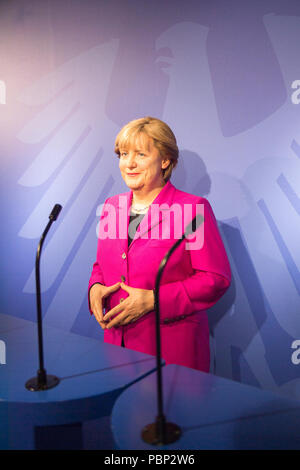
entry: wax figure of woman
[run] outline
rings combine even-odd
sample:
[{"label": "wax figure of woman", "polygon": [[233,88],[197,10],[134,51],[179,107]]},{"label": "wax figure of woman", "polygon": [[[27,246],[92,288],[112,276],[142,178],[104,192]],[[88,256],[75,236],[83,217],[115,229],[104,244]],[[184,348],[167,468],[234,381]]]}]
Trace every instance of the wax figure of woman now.
[{"label": "wax figure of woman", "polygon": [[[115,150],[118,157],[121,174],[130,191],[107,199],[104,205],[99,225],[97,256],[89,282],[89,308],[104,331],[104,341],[152,355],[156,355],[154,297],[155,279],[160,262],[168,250],[182,234],[185,227],[201,207],[204,221],[194,234],[194,240],[182,242],[169,260],[162,277],[159,295],[161,326],[161,344],[162,356],[168,364],[178,364],[208,372],[210,362],[208,318],[206,310],[217,302],[230,285],[231,275],[229,263],[210,204],[206,199],[176,189],[169,180],[178,160],[178,149],[175,136],[167,124],[155,118],[147,117],[132,121],[122,128],[116,139]],[[198,236],[202,232],[202,243]]]}]

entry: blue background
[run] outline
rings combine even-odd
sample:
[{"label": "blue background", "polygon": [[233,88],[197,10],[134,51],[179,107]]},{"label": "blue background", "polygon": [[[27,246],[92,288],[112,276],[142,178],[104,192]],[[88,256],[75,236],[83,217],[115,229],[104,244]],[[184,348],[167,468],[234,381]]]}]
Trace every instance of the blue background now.
[{"label": "blue background", "polygon": [[211,373],[300,399],[300,348],[292,343],[300,338],[300,81],[300,5],[298,1],[192,1],[172,0],[144,2],[133,0],[91,1],[11,1],[0,2],[0,92],[1,226],[1,313],[36,321],[34,264],[37,244],[54,203],[63,204],[63,211],[49,234],[43,250],[42,268],[43,311],[45,324],[90,337],[101,338],[102,331],[90,316],[87,306],[87,285],[96,253],[96,227],[102,204],[108,196],[127,190],[121,178],[113,149],[115,136],[121,127],[131,119],[149,115],[165,120],[175,132],[180,150],[180,161],[170,180],[178,189],[206,197],[212,204],[231,263],[233,276],[232,286],[217,306],[209,310],[212,355]]}]

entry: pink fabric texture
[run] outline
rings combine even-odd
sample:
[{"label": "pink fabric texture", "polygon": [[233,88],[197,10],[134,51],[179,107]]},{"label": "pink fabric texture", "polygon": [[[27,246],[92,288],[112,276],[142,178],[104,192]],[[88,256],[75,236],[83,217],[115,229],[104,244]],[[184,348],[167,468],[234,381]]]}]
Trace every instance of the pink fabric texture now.
[{"label": "pink fabric texture", "polygon": [[[196,249],[187,249],[187,241],[182,242],[170,258],[163,274],[159,294],[161,329],[161,343],[162,355],[167,364],[178,364],[208,372],[210,363],[208,318],[206,310],[217,302],[229,287],[231,279],[230,266],[211,206],[206,199],[176,189],[169,180],[163,188],[150,207],[143,219],[129,247],[128,240],[129,209],[132,201],[132,191],[108,198],[105,202],[99,224],[101,235],[98,240],[97,255],[89,282],[89,290],[97,281],[108,286],[120,281],[122,275],[129,286],[144,289],[154,289],[156,276],[161,260],[179,236],[174,233],[178,218],[170,208],[180,205],[183,214],[188,205],[190,217],[180,219],[181,233],[200,207],[205,221],[196,231],[202,231],[203,241],[202,246]],[[155,328],[155,312],[151,311],[132,324],[112,328],[104,331],[104,341],[120,346],[123,338],[127,348],[153,355],[156,355]],[[121,288],[107,298],[104,306],[107,312],[129,295]],[[165,230],[169,228],[168,238],[162,239],[152,238],[160,226]],[[110,224],[115,224],[116,230],[112,237],[103,238],[103,234]],[[158,206],[164,209],[159,211],[159,220],[154,215],[154,208]]]}]

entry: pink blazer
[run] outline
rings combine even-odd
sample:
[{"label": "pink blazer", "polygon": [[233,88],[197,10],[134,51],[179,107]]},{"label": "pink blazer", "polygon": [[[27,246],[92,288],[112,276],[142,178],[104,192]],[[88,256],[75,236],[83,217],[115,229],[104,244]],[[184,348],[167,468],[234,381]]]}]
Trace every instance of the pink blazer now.
[{"label": "pink blazer", "polygon": [[[230,265],[220,236],[215,217],[209,203],[206,199],[186,193],[175,188],[169,180],[163,188],[152,204],[142,221],[128,249],[128,233],[129,213],[132,197],[132,191],[108,198],[105,202],[100,220],[97,256],[89,282],[89,289],[95,283],[99,282],[105,285],[111,285],[122,280],[130,286],[145,289],[154,289],[157,271],[161,260],[178,237],[174,231],[181,211],[177,210],[177,219],[169,208],[173,205],[182,210],[182,215],[187,207],[191,211],[186,219],[182,216],[180,221],[182,234],[183,229],[196,213],[197,206],[203,208],[204,222],[198,230],[204,232],[203,246],[196,249],[186,249],[186,241],[182,242],[169,260],[162,277],[159,297],[160,305],[162,355],[166,362],[185,366],[208,372],[210,363],[209,348],[209,330],[206,309],[215,304],[229,287],[231,279]],[[155,330],[155,311],[145,315],[135,322],[124,326],[115,327],[109,330],[104,330],[104,342],[121,345],[123,335],[125,347],[152,355],[156,355]],[[105,308],[107,312],[129,295],[121,288],[106,300]],[[159,229],[165,231],[171,229],[167,239],[157,239]],[[157,204],[163,209],[154,217],[154,208]],[[105,240],[103,234],[108,233],[108,226],[111,231]]]}]

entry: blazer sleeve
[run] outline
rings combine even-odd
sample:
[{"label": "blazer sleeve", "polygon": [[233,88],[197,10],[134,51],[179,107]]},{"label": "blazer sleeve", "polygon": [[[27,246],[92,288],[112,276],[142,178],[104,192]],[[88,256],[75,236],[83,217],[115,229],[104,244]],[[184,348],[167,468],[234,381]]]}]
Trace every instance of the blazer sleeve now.
[{"label": "blazer sleeve", "polygon": [[[93,265],[92,272],[89,280],[88,287],[88,305],[90,313],[93,314],[90,307],[90,295],[89,297],[90,290],[93,285],[97,283],[104,285],[105,285],[103,274],[100,266],[98,262],[100,252],[101,248],[100,239],[98,239],[97,250],[97,255],[95,263]],[[101,215],[100,220],[103,218],[105,205],[107,203],[108,199],[107,199],[104,204]]]},{"label": "blazer sleeve", "polygon": [[231,280],[231,272],[229,263],[225,249],[219,231],[216,220],[209,202],[205,199],[201,198],[201,203],[204,204],[204,241],[201,249],[197,250],[189,250],[193,270],[193,274],[182,281],[178,281],[161,285],[159,291],[160,318],[162,322],[167,323],[173,319],[180,319],[197,311],[206,309],[213,306],[222,296],[229,287]]}]

